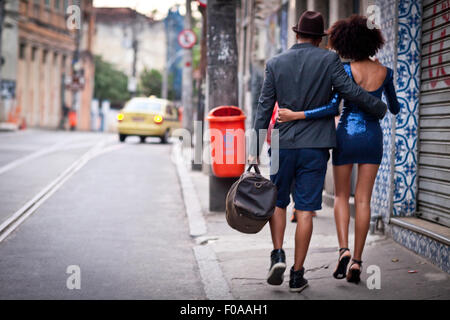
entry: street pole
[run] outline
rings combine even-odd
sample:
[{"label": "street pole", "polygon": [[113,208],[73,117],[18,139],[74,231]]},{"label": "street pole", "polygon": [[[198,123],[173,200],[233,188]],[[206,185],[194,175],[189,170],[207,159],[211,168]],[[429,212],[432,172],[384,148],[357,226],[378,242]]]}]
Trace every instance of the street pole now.
[{"label": "street pole", "polygon": [[[225,105],[238,106],[238,86],[237,69],[238,61],[236,35],[236,4],[235,0],[208,0],[207,5],[207,109],[210,110],[216,107]],[[210,169],[209,184],[209,209],[212,211],[225,211],[226,194],[237,178],[218,178],[213,175]]]},{"label": "street pole", "polygon": [[[80,56],[80,46],[81,30],[83,22],[80,17],[80,25],[76,27],[75,36],[75,50],[72,61],[72,79],[71,83],[74,84],[74,79],[77,79],[75,87],[72,87],[72,104],[71,109],[69,113],[69,125],[71,131],[76,129],[77,122],[70,119],[76,119],[78,116],[79,109],[78,111],[79,96],[80,90],[78,86],[79,82],[79,73],[81,65]],[[79,7],[81,11],[83,10],[81,1],[77,0],[74,4],[75,4]],[[70,112],[73,113],[70,115]]]},{"label": "street pole", "polygon": [[132,26],[132,46],[133,52],[132,73],[132,77],[131,81],[133,82],[131,86],[129,86],[130,92],[130,94],[132,98],[136,96],[136,85],[137,81],[136,76],[137,58],[138,52],[137,28],[138,20],[138,15],[136,9],[134,9],[134,18]]},{"label": "street pole", "polygon": [[[193,88],[192,65],[192,49],[183,49],[184,51],[183,67],[182,84],[182,96],[183,118],[183,127],[189,131],[192,136],[193,130],[193,109],[192,102]],[[192,30],[192,24],[191,0],[186,0],[186,13],[185,17],[184,26],[185,30]]]},{"label": "street pole", "polygon": [[207,52],[206,48],[207,24],[207,17],[206,8],[200,4],[198,7],[202,17],[202,29],[200,43],[200,78],[197,85],[198,94],[197,115],[197,125],[200,128],[194,128],[195,132],[194,165],[193,163],[192,168],[195,171],[202,171],[203,169],[202,161],[203,151],[203,138],[205,114],[205,102],[204,83],[206,76],[206,56]]},{"label": "street pole", "polygon": [[162,99],[167,99],[168,97],[168,66],[166,65],[163,72],[162,86],[161,95]]},{"label": "street pole", "polygon": [[5,4],[6,0],[0,0],[0,61],[0,111],[0,122],[6,120],[6,118],[2,120],[4,111],[2,93],[1,95],[2,87],[2,70],[3,64],[2,47],[2,43],[3,25],[5,13]]},{"label": "street pole", "polygon": [[164,100],[168,98],[168,83],[169,71],[171,67],[176,61],[184,52],[180,50],[166,62],[166,65],[164,69],[163,74],[162,85],[161,96]]}]

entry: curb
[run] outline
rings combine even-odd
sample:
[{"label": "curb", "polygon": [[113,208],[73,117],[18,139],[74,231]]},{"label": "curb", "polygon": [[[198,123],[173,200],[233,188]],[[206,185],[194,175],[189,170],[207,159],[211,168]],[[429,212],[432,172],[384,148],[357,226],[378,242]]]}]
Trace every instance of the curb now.
[{"label": "curb", "polygon": [[172,151],[172,159],[176,166],[178,175],[180,182],[184,202],[189,225],[190,235],[196,238],[197,245],[192,248],[199,270],[201,279],[206,296],[208,300],[232,300],[234,299],[227,281],[223,273],[216,255],[212,247],[207,244],[207,237],[202,238],[207,232],[206,222],[203,215],[203,211],[194,185],[189,174],[187,167],[183,162],[183,157],[180,142],[174,144]]},{"label": "curb", "polygon": [[206,224],[198,196],[190,176],[187,168],[183,162],[183,158],[181,150],[181,143],[175,143],[173,149],[173,160],[176,166],[178,175],[180,182],[184,202],[188,219],[189,225],[190,235],[193,237],[197,237],[207,234],[207,229]]},{"label": "curb", "polygon": [[212,300],[234,300],[230,289],[221,269],[214,250],[208,245],[200,245],[193,248],[194,253],[200,272],[200,274],[207,299]]},{"label": "curb", "polygon": [[19,130],[19,126],[17,124],[8,122],[0,122],[0,132],[14,132]]}]

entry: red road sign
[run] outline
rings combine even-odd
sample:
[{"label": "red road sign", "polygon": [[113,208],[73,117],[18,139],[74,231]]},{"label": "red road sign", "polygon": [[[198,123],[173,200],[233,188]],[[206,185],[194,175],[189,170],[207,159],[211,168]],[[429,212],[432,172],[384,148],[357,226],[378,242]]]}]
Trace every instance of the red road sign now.
[{"label": "red road sign", "polygon": [[181,47],[185,49],[189,49],[193,47],[197,41],[197,37],[195,33],[191,30],[186,30],[188,29],[181,31],[178,36],[178,42]]},{"label": "red road sign", "polygon": [[205,7],[207,6],[207,0],[198,0],[200,6]]}]

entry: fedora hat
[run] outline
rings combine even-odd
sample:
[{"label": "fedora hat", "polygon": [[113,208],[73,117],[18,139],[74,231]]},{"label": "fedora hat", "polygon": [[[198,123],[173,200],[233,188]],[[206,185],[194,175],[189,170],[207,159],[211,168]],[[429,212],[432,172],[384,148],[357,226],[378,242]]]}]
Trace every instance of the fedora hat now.
[{"label": "fedora hat", "polygon": [[312,11],[305,11],[301,16],[297,25],[292,28],[293,31],[297,33],[308,35],[316,37],[322,37],[328,35],[324,31],[324,20],[322,14],[318,12]]}]

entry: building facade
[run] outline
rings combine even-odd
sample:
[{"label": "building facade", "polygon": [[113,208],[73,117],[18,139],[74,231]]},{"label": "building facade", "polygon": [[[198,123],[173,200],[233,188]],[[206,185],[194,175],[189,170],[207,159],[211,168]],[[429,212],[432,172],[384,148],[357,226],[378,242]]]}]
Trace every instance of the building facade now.
[{"label": "building facade", "polygon": [[[401,112],[396,117],[389,114],[381,121],[384,135],[384,155],[374,188],[372,200],[372,231],[382,229],[396,241],[413,251],[425,257],[445,271],[450,272],[449,248],[450,240],[450,37],[450,0],[287,0],[256,1],[242,0],[238,8],[239,58],[240,80],[240,104],[251,119],[247,125],[251,125],[263,79],[265,61],[272,56],[290,47],[295,41],[295,36],[291,30],[301,13],[308,9],[322,12],[328,27],[336,21],[356,13],[372,17],[381,28],[387,43],[377,57],[382,63],[395,71],[395,80],[398,98],[401,104]],[[333,200],[333,187],[331,170],[328,171],[324,197]]]},{"label": "building facade", "polygon": [[164,70],[166,58],[166,39],[164,25],[164,21],[158,21],[137,12],[130,8],[95,8],[96,14],[96,32],[94,47],[94,54],[99,55],[106,61],[111,63],[131,78],[133,71],[133,63],[135,55],[133,44],[134,38],[137,42],[136,55],[136,74],[139,75],[145,69],[155,69],[161,72]]},{"label": "building facade", "polygon": [[[93,85],[93,65],[88,63],[92,60],[90,56],[90,46],[93,27],[92,0],[75,1],[51,0],[21,0],[19,1],[7,1],[7,16],[10,16],[12,28],[8,28],[6,34],[7,38],[3,37],[3,46],[8,54],[7,67],[2,68],[2,75],[14,88],[13,102],[3,106],[2,120],[25,126],[57,128],[61,121],[63,105],[67,106],[78,113],[78,127],[85,130],[89,129],[89,114]],[[84,74],[83,79],[84,85],[75,89],[71,87],[74,57],[77,47],[81,60],[80,69]],[[68,26],[67,19],[75,18],[81,22],[78,29],[70,30]],[[80,30],[80,45],[77,46],[76,30]],[[72,5],[76,6],[81,10],[73,9]],[[79,95],[79,99],[75,99],[75,95]]]}]

